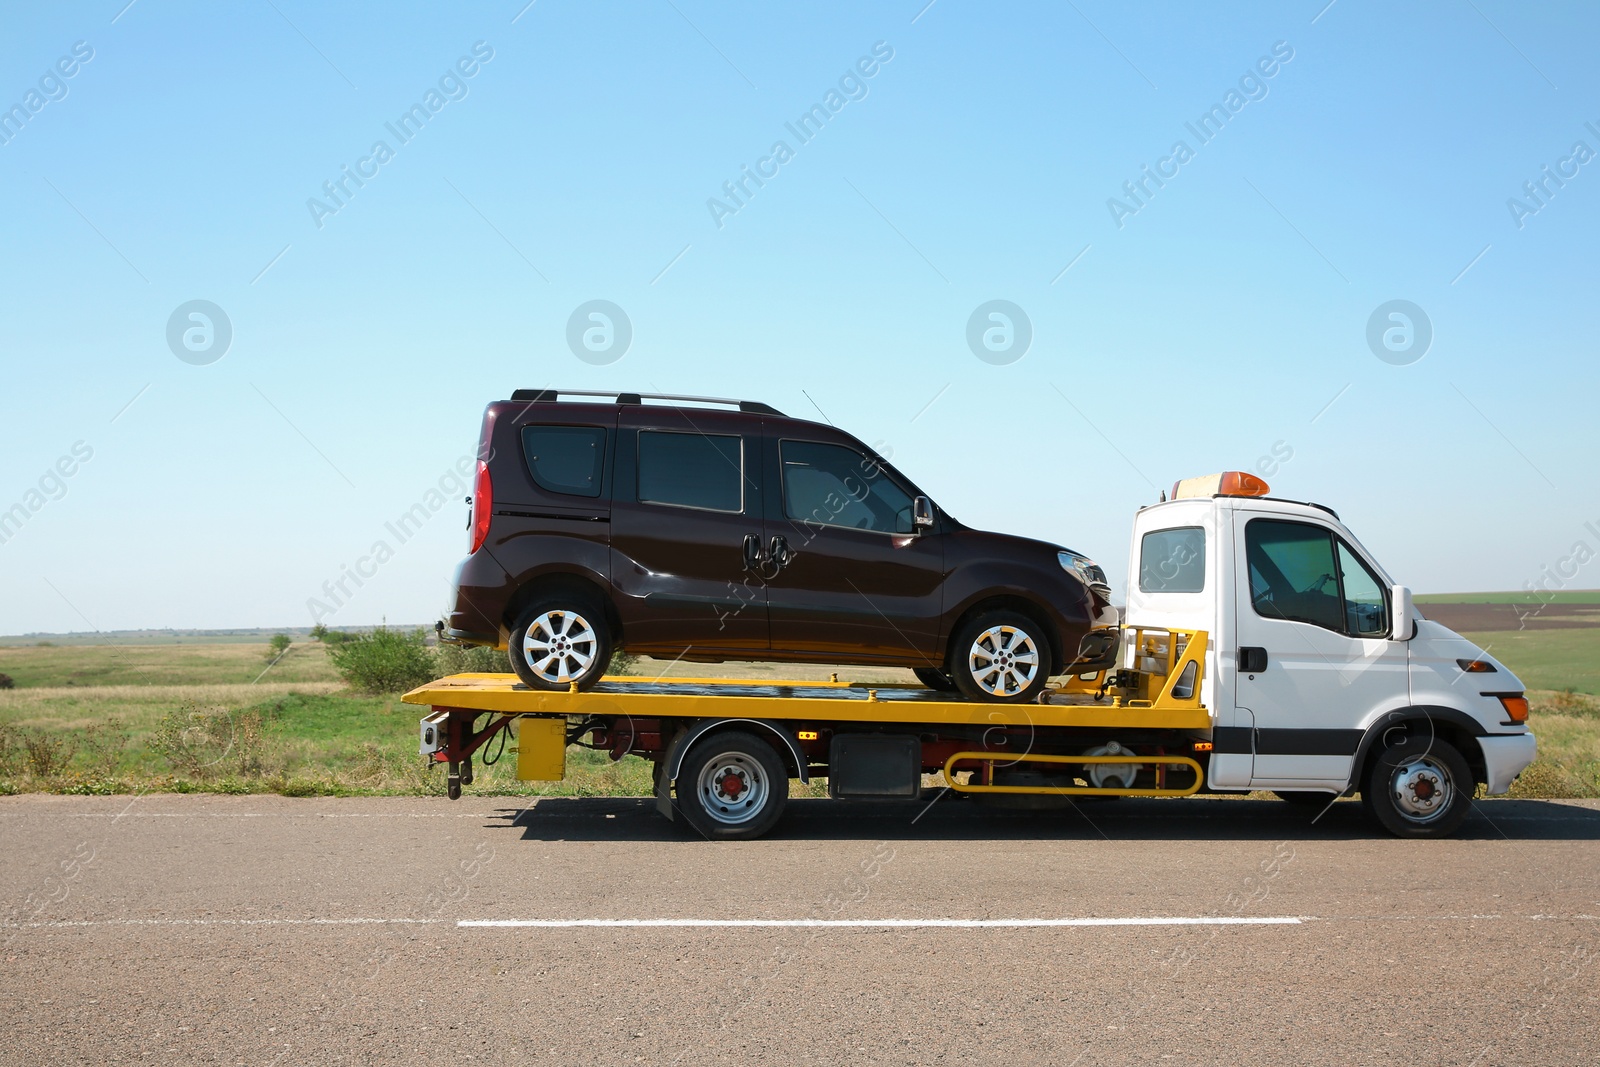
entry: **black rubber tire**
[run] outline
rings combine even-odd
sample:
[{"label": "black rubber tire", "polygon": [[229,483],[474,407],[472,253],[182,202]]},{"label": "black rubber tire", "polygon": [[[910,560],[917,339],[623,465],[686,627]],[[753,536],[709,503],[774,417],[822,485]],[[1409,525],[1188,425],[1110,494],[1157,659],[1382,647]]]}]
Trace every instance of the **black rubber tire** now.
[{"label": "black rubber tire", "polygon": [[[769,742],[746,731],[720,731],[697,741],[685,755],[675,780],[675,809],[679,816],[699,833],[710,840],[750,840],[769,832],[781,817],[788,799],[789,779],[785,764]],[[745,804],[720,802],[712,787],[702,788],[702,780],[718,771],[719,765],[743,780]]]},{"label": "black rubber tire", "polygon": [[1329,792],[1273,790],[1274,795],[1279,799],[1298,807],[1326,806],[1335,799],[1335,794]]},{"label": "black rubber tire", "polygon": [[[1002,609],[981,613],[957,629],[952,638],[948,654],[948,671],[959,693],[966,698],[983,702],[1024,703],[1036,701],[1054,668],[1050,644],[1044,627],[1029,617],[1014,611]],[[986,690],[969,667],[970,651],[979,636],[993,627],[1009,627],[1026,636],[1038,656],[1035,674],[1024,688],[1002,695]],[[1018,646],[1019,640],[1014,637],[1007,642],[1007,650]]]},{"label": "black rubber tire", "polygon": [[[1451,744],[1435,736],[1411,738],[1385,749],[1372,760],[1362,787],[1363,801],[1382,827],[1394,836],[1412,838],[1435,838],[1449,836],[1458,828],[1469,812],[1476,786],[1467,762]],[[1425,760],[1425,772],[1448,791],[1445,801],[1432,812],[1422,815],[1403,809],[1395,786],[1395,780],[1400,769]]]},{"label": "black rubber tire", "polygon": [[941,669],[929,667],[913,668],[913,673],[922,684],[931,690],[948,693],[957,691],[955,683],[947,671]]},{"label": "black rubber tire", "polygon": [[[555,594],[538,598],[523,611],[508,640],[508,656],[512,668],[524,685],[539,690],[567,690],[572,682],[576,682],[580,690],[587,690],[597,683],[604,674],[611,660],[613,645],[603,608],[591,599],[572,594]],[[550,613],[560,613],[564,620],[566,616],[577,616],[583,623],[587,632],[574,646],[574,652],[589,655],[589,664],[579,673],[570,673],[566,679],[548,679],[537,673],[522,649],[528,629]],[[575,660],[567,659],[568,666]]]}]

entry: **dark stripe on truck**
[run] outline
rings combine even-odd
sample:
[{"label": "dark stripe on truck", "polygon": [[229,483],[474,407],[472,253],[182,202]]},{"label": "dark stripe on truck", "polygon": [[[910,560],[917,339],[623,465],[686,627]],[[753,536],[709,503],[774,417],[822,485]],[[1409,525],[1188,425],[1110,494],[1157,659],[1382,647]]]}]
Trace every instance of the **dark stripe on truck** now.
[{"label": "dark stripe on truck", "polygon": [[1266,755],[1355,755],[1364,732],[1358,729],[1328,728],[1283,728],[1215,727],[1213,731],[1214,751],[1226,753],[1252,753]]}]

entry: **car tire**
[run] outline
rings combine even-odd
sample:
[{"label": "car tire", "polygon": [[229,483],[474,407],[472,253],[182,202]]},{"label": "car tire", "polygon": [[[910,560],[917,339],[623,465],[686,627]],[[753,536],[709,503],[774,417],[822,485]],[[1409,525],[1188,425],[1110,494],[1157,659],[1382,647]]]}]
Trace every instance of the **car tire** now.
[{"label": "car tire", "polygon": [[956,630],[949,651],[949,673],[958,691],[965,697],[978,701],[1017,703],[1034,701],[1043,690],[1053,668],[1050,646],[1044,626],[1020,612],[1003,609],[981,613]]},{"label": "car tire", "polygon": [[575,682],[580,690],[589,689],[600,680],[610,662],[613,646],[603,609],[592,600],[569,594],[558,594],[539,598],[520,615],[508,641],[508,654],[513,670],[526,687],[543,690],[568,690]]},{"label": "car tire", "polygon": [[685,755],[675,780],[675,808],[685,821],[703,836],[713,840],[749,840],[766,834],[779,820],[788,799],[789,779],[787,770],[773,746],[761,738],[745,731],[725,731],[697,741]]},{"label": "car tire", "polygon": [[937,692],[956,692],[956,685],[949,673],[942,669],[927,667],[913,669],[916,678],[926,687]]},{"label": "car tire", "polygon": [[1413,737],[1383,750],[1371,763],[1363,787],[1363,801],[1383,828],[1396,837],[1431,838],[1448,836],[1458,828],[1469,812],[1476,786],[1466,761],[1453,746],[1437,737]]}]

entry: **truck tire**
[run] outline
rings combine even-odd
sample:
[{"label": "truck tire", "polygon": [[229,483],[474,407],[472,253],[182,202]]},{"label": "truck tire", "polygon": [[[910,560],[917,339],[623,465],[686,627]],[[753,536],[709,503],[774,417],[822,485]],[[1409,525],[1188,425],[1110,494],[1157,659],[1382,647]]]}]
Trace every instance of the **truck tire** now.
[{"label": "truck tire", "polygon": [[512,669],[527,687],[542,690],[567,690],[575,682],[581,691],[591,688],[604,674],[612,656],[612,642],[603,610],[589,599],[573,594],[553,594],[537,598],[519,617],[508,641],[508,653]]},{"label": "truck tire", "polygon": [[1022,703],[1036,700],[1053,669],[1050,646],[1043,626],[1019,612],[1003,609],[981,613],[956,630],[949,651],[949,673],[958,691],[969,699],[988,702]]},{"label": "truck tire", "polygon": [[774,748],[761,738],[744,731],[719,732],[696,742],[685,756],[675,780],[676,810],[690,825],[709,840],[746,840],[762,836],[776,824],[788,800],[789,780],[787,770]]},{"label": "truck tire", "polygon": [[937,692],[956,692],[956,686],[952,678],[945,670],[929,667],[913,668],[916,678],[926,687]]},{"label": "truck tire", "polygon": [[1469,812],[1475,786],[1468,763],[1452,745],[1436,737],[1413,737],[1383,750],[1371,763],[1362,790],[1364,803],[1384,829],[1397,837],[1432,838],[1448,836],[1458,828]]}]

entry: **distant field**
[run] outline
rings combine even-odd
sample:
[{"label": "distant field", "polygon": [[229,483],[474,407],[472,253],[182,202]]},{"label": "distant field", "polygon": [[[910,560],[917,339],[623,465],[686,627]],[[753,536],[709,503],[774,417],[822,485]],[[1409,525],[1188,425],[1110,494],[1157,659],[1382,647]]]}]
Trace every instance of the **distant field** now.
[{"label": "distant field", "polygon": [[296,643],[275,665],[268,659],[266,638],[251,644],[194,643],[133,646],[99,645],[0,646],[0,672],[11,676],[17,687],[119,686],[140,685],[171,686],[233,684],[307,682],[335,683],[339,680],[319,643]]},{"label": "distant field", "polygon": [[1551,690],[1571,690],[1591,694],[1600,694],[1600,626],[1574,629],[1473,632],[1463,634],[1485,649],[1516,673],[1530,689]]},{"label": "distant field", "polygon": [[1582,604],[1600,604],[1600,590],[1561,590],[1556,592],[1535,594],[1527,591],[1515,591],[1472,593],[1418,594],[1413,599],[1420,604],[1462,604],[1477,603],[1535,605],[1543,603]]}]

